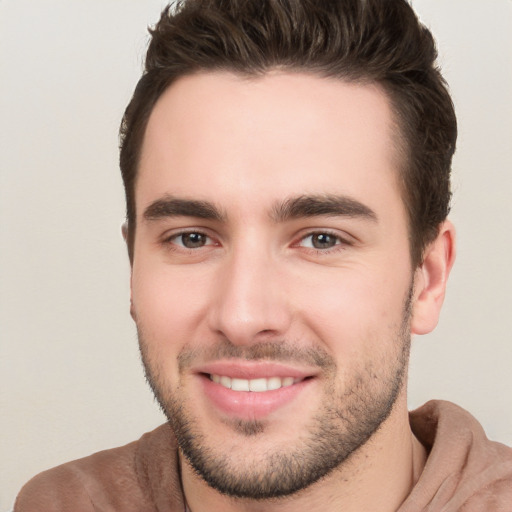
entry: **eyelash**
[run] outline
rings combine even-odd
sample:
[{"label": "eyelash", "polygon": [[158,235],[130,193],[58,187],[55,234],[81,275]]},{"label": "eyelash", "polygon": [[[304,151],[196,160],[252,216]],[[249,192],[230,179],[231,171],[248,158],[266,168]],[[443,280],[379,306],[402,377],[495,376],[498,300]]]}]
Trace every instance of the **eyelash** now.
[{"label": "eyelash", "polygon": [[[333,253],[345,249],[353,244],[338,234],[328,230],[316,230],[307,233],[300,237],[298,241],[292,244],[292,247],[301,247],[307,251],[320,255],[329,255]],[[175,251],[182,250],[191,252],[206,247],[220,244],[214,243],[206,243],[197,247],[187,247],[182,243],[180,244],[176,243],[176,240],[187,235],[199,235],[213,242],[213,238],[204,231],[197,229],[190,229],[178,232],[164,238],[162,242],[168,248]],[[322,248],[308,247],[301,245],[309,238],[324,235],[335,239],[335,244],[331,247]]]},{"label": "eyelash", "polygon": [[303,248],[309,251],[312,251],[316,254],[326,256],[345,249],[353,244],[338,234],[328,230],[318,230],[309,232],[300,238],[298,242],[293,245],[298,246],[306,240],[315,236],[324,235],[335,239],[335,244],[331,247],[325,248],[305,247]]},{"label": "eyelash", "polygon": [[215,244],[206,244],[201,246],[197,248],[192,248],[186,247],[182,244],[177,244],[175,241],[181,237],[188,235],[197,235],[205,237],[210,240],[213,238],[203,231],[196,229],[190,229],[178,232],[164,238],[162,242],[167,246],[173,250],[179,250],[194,251],[198,249],[202,248],[208,245],[217,245]]}]

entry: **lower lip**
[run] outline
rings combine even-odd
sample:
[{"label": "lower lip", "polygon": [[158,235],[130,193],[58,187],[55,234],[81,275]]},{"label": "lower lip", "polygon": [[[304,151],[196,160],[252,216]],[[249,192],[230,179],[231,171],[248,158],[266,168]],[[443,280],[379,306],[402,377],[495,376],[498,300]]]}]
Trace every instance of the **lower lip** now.
[{"label": "lower lip", "polygon": [[264,392],[234,391],[214,382],[206,375],[201,376],[205,394],[217,409],[229,416],[244,420],[253,420],[262,419],[273,412],[289,404],[311,383],[312,379],[306,379],[290,386],[283,387],[279,389]]}]

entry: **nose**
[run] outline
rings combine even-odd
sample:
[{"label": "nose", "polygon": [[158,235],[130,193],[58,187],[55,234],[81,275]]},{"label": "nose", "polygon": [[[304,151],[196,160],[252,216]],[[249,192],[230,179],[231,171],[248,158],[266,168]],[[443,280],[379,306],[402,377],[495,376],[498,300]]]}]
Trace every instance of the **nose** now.
[{"label": "nose", "polygon": [[257,250],[241,250],[234,252],[223,262],[222,267],[217,276],[216,289],[209,312],[210,328],[236,345],[248,345],[259,342],[281,339],[289,329],[292,315],[286,289],[285,277],[280,270],[278,262],[270,254]]}]

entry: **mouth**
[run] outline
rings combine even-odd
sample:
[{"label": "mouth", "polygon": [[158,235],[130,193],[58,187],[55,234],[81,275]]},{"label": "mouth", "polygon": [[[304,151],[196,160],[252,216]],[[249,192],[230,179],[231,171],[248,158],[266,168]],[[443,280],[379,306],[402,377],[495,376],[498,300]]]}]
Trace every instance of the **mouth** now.
[{"label": "mouth", "polygon": [[215,383],[220,385],[224,388],[239,392],[252,392],[259,393],[277,390],[291,386],[305,380],[305,378],[284,377],[284,378],[276,376],[268,378],[256,378],[252,379],[234,378],[227,376],[215,374],[209,374],[209,379]]},{"label": "mouth", "polygon": [[207,404],[223,417],[251,420],[263,419],[274,413],[296,407],[300,403],[299,398],[307,401],[316,386],[317,376],[315,372],[307,369],[300,369],[290,366],[277,363],[263,362],[229,361],[212,363],[195,371]]}]

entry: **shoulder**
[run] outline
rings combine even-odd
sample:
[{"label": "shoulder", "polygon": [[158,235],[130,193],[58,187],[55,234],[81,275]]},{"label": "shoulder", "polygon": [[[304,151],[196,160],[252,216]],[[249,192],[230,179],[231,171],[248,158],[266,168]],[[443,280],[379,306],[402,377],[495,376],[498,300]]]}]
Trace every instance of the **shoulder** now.
[{"label": "shoulder", "polygon": [[149,490],[146,485],[146,475],[147,461],[150,457],[150,452],[157,449],[162,440],[168,440],[168,425],[163,425],[155,430],[144,435],[138,440],[124,446],[99,452],[84,458],[72,461],[41,473],[32,478],[21,490],[16,500],[14,512],[59,512],[72,510],[76,512],[92,512],[98,510],[118,510],[143,512]]},{"label": "shoulder", "polygon": [[411,495],[416,499],[420,496],[442,496],[450,506],[446,509],[463,511],[478,510],[509,511],[512,500],[512,449],[500,443],[489,440],[479,422],[468,412],[452,403],[441,401],[431,401],[410,414],[411,426],[414,433],[429,451],[427,462],[416,488]]}]

